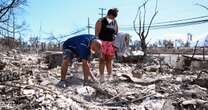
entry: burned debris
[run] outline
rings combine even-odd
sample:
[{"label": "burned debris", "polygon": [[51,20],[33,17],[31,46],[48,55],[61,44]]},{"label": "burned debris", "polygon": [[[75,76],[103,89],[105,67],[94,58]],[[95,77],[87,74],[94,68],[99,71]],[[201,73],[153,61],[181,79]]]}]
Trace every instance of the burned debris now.
[{"label": "burned debris", "polygon": [[[138,110],[143,109],[154,110],[152,109],[163,110],[196,110],[194,109],[204,110],[208,108],[208,97],[207,93],[208,85],[208,72],[206,68],[203,69],[199,68],[193,68],[189,70],[181,71],[176,71],[177,68],[164,62],[165,58],[156,56],[149,56],[146,62],[139,63],[113,63],[113,76],[103,83],[89,83],[85,85],[83,80],[81,71],[76,71],[73,69],[77,69],[76,65],[72,66],[70,71],[67,77],[68,85],[66,89],[57,88],[56,85],[60,77],[60,66],[55,62],[53,67],[47,64],[52,62],[57,58],[51,58],[53,61],[47,62],[44,61],[45,53],[37,55],[25,53],[19,54],[15,53],[8,56],[6,51],[5,53],[1,53],[1,65],[3,65],[0,71],[0,99],[1,109],[69,109],[78,110],[93,109],[97,110],[120,109],[134,109]],[[95,63],[92,69],[95,74],[99,77],[98,70],[98,63]],[[78,63],[77,63],[79,70],[80,68]],[[182,55],[181,59],[184,59]],[[92,62],[98,62],[96,60]],[[48,54],[53,55],[57,54]]]}]

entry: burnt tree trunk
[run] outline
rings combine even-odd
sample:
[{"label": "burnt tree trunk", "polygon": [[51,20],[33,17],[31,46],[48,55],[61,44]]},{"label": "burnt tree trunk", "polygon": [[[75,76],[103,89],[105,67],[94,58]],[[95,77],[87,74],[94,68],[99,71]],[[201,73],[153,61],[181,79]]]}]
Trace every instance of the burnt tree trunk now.
[{"label": "burnt tree trunk", "polygon": [[144,51],[144,56],[146,56],[147,47],[146,43],[146,39],[142,38],[141,41],[141,46],[143,53]]},{"label": "burnt tree trunk", "polygon": [[[157,10],[157,6],[158,0],[156,0],[155,12],[154,13],[148,25],[147,26],[146,19],[146,5],[148,1],[149,0],[145,1],[140,7],[139,5],[135,18],[133,22],[134,31],[136,32],[139,37],[141,41],[141,46],[142,50],[144,53],[144,58],[146,57],[147,53],[147,47],[149,43],[149,42],[146,41],[147,37],[149,33],[150,28],[153,21],[158,12]],[[137,16],[138,18],[139,25],[137,27],[136,24]]]}]

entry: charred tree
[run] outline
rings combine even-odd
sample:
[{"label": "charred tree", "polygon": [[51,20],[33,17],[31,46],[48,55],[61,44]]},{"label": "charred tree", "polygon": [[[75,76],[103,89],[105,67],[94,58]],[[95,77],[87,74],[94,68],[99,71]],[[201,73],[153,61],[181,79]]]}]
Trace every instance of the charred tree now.
[{"label": "charred tree", "polygon": [[[6,38],[4,39],[10,39],[11,38],[15,39],[15,35],[16,33],[20,33],[22,31],[26,29],[24,29],[25,27],[25,22],[21,23],[23,24],[18,25],[16,24],[16,20],[14,19],[16,19],[15,15],[17,10],[21,9],[22,7],[26,5],[27,1],[28,0],[1,0],[0,3],[0,29],[1,33],[0,34],[4,37]],[[15,46],[14,44],[13,46],[14,42],[10,42],[11,40],[10,41],[8,40],[8,43],[4,45],[7,47],[12,48],[17,47]]]},{"label": "charred tree", "polygon": [[[147,41],[147,39],[149,32],[151,26],[154,19],[158,12],[157,9],[158,0],[156,0],[156,4],[155,9],[153,16],[152,16],[150,21],[148,25],[146,23],[146,15],[147,11],[146,6],[149,0],[147,0],[140,6],[139,6],[134,20],[133,23],[134,30],[137,34],[139,37],[140,38],[142,51],[144,52],[144,57],[146,56],[147,52],[147,47],[149,43],[149,41]],[[138,25],[136,22],[138,19]]]},{"label": "charred tree", "polygon": [[25,5],[27,0],[1,0],[0,3],[0,22],[5,22],[9,20],[10,19],[8,15],[8,14],[12,14],[9,12],[15,9],[20,8],[21,8],[21,6]]}]

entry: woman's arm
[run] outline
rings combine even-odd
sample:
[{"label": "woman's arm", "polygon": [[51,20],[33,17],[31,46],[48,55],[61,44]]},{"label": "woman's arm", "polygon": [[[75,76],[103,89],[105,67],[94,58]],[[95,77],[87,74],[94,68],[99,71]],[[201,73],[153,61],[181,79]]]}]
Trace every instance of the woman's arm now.
[{"label": "woman's arm", "polygon": [[117,21],[115,22],[116,24],[115,34],[119,33],[118,32],[118,26]]},{"label": "woman's arm", "polygon": [[95,36],[99,36],[99,34],[101,30],[102,24],[100,20],[99,19],[96,23],[95,30]]}]

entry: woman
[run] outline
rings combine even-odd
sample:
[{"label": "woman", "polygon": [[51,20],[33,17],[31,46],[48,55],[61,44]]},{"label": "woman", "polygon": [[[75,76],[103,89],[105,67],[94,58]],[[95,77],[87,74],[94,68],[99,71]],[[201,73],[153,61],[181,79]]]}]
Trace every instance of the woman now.
[{"label": "woman", "polygon": [[129,53],[128,48],[129,50],[129,45],[130,37],[131,37],[128,33],[124,33],[120,32],[121,33],[118,33],[115,39],[115,45],[117,49],[116,50],[116,58],[118,62],[124,62],[124,57],[128,55]]},{"label": "woman", "polygon": [[106,66],[109,77],[110,76],[112,72],[112,60],[114,57],[115,53],[115,49],[113,44],[114,38],[118,31],[118,27],[117,23],[115,19],[116,18],[118,13],[118,9],[117,8],[113,8],[108,10],[107,16],[104,17],[99,19],[96,23],[95,30],[95,35],[98,36],[99,39],[102,40],[102,44],[101,57],[99,63],[100,81],[103,82],[104,80],[104,70],[105,66]]}]

